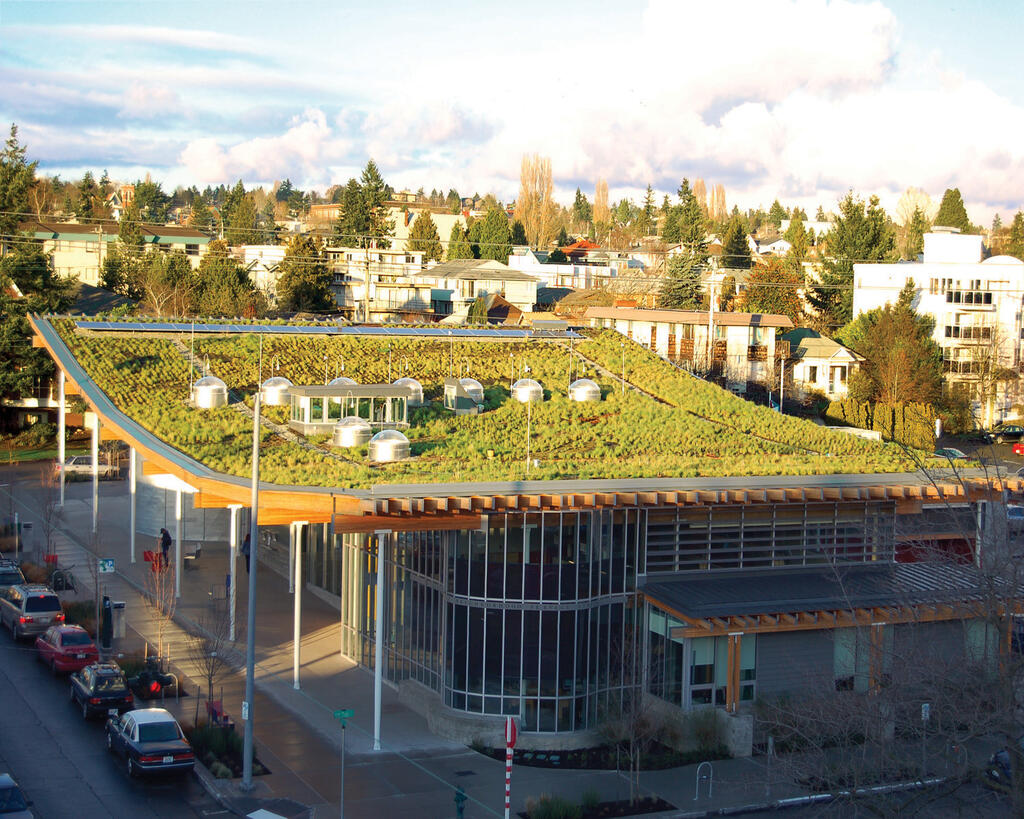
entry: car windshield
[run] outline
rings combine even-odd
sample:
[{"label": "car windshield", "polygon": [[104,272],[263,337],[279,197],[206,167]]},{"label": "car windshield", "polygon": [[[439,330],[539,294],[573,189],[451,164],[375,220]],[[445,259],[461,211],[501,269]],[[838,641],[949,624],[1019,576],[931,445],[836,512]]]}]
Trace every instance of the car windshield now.
[{"label": "car windshield", "polygon": [[20,571],[15,569],[0,569],[0,585],[12,585],[23,582],[23,577]]},{"label": "car windshield", "polygon": [[156,742],[176,740],[180,738],[180,733],[176,722],[160,722],[158,723],[148,723],[139,725],[139,742]]},{"label": "car windshield", "polygon": [[50,595],[35,595],[27,598],[25,606],[25,611],[34,613],[57,612],[61,610],[61,605],[60,601],[56,596]]},{"label": "car windshield", "polygon": [[19,788],[15,787],[0,787],[0,813],[7,813],[19,811],[26,811],[28,808],[25,800]]},{"label": "car windshield", "polygon": [[125,679],[123,675],[110,675],[96,676],[95,690],[98,692],[110,693],[123,691],[127,688]]},{"label": "car windshield", "polygon": [[92,640],[87,633],[78,631],[67,632],[62,635],[62,645],[67,646],[88,646],[92,644]]}]

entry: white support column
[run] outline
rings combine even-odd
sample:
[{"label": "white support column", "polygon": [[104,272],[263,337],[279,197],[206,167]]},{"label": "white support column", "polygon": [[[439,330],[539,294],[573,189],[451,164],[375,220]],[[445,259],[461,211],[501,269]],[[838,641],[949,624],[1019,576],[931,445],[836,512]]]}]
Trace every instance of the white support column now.
[{"label": "white support column", "polygon": [[58,448],[58,461],[60,465],[59,476],[59,507],[64,508],[65,498],[66,431],[66,377],[63,369],[58,369],[58,432],[57,436]]},{"label": "white support column", "polygon": [[99,416],[96,414],[91,434],[92,482],[92,533],[95,534],[98,530],[98,508],[99,496],[98,488],[99,472],[98,468],[100,425]]},{"label": "white support column", "polygon": [[233,504],[229,506],[230,513],[229,536],[229,544],[228,589],[229,599],[228,603],[229,609],[229,641],[234,642],[236,638],[236,570],[238,547],[238,512],[241,505]]},{"label": "white support column", "polygon": [[181,593],[180,588],[181,584],[182,560],[182,546],[181,542],[182,534],[182,491],[180,487],[175,490],[175,537],[174,541],[175,551],[175,597],[180,599]]},{"label": "white support column", "polygon": [[137,454],[135,449],[132,445],[129,449],[130,460],[129,465],[130,522],[130,564],[136,563],[136,530],[137,508],[137,469],[136,464]]},{"label": "white support column", "polygon": [[289,593],[294,593],[295,587],[294,574],[295,538],[295,523],[289,523],[289,552],[288,557],[289,579]]},{"label": "white support column", "polygon": [[301,618],[301,609],[302,589],[304,584],[302,572],[302,555],[303,533],[307,525],[304,521],[292,524],[295,532],[295,573],[293,627],[293,689],[300,690],[300,672]]},{"label": "white support column", "polygon": [[377,530],[376,534],[377,550],[377,565],[375,595],[375,656],[374,679],[374,737],[373,750],[380,751],[382,686],[383,670],[383,650],[384,630],[383,626],[384,612],[384,596],[385,558],[386,546],[391,530]]}]

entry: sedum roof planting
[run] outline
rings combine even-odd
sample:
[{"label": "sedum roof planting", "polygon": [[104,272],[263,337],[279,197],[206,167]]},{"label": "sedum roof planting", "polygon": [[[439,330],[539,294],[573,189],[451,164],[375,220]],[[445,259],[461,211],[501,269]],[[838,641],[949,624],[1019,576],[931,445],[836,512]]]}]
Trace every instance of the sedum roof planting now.
[{"label": "sedum roof planting", "polygon": [[[627,343],[624,354],[627,389],[617,379],[623,363],[622,336],[608,330],[571,344],[562,340],[500,341],[493,340],[263,335],[264,373],[259,372],[259,337],[248,333],[195,336],[195,353],[248,405],[274,360],[275,373],[299,385],[317,385],[342,372],[363,384],[385,384],[412,372],[424,386],[426,406],[409,410],[411,459],[371,466],[365,449],[331,450],[329,436],[312,437],[313,450],[263,428],[261,478],[272,483],[360,489],[382,484],[400,484],[569,479],[619,479],[902,472],[916,467],[899,447],[862,440],[760,407],[679,370],[635,343]],[[81,366],[118,409],[165,442],[219,472],[246,477],[250,466],[252,422],[239,403],[199,413],[188,405],[189,366],[183,352],[192,342],[188,337],[141,331],[119,335],[82,331],[68,318],[51,322]],[[457,417],[441,407],[443,378],[473,373],[485,389],[485,412]],[[543,383],[551,399],[531,407],[530,468],[526,471],[527,407],[510,399],[510,383],[525,372]],[[606,398],[599,404],[573,403],[566,394],[568,385],[581,377],[595,380]],[[284,422],[283,408],[267,411],[269,420]]]}]

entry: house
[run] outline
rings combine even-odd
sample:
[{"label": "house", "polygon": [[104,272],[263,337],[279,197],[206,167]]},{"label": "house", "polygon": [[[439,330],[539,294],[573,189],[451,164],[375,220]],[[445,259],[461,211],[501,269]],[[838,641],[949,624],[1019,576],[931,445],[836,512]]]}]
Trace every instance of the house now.
[{"label": "house", "polygon": [[847,396],[849,377],[864,360],[862,356],[834,341],[810,329],[800,328],[784,334],[781,338],[790,344],[790,356],[787,362],[794,385],[801,394],[821,393],[831,400],[839,400]]},{"label": "house", "polygon": [[1022,400],[1021,379],[997,379],[993,374],[1019,369],[1024,359],[1022,354],[1024,291],[1024,262],[1007,255],[985,258],[982,236],[961,234],[954,228],[936,228],[924,235],[924,250],[921,262],[897,263],[854,263],[853,316],[896,302],[902,289],[912,280],[914,287],[913,309],[935,319],[933,338],[942,351],[944,377],[950,388],[966,391],[974,405],[975,414],[986,427],[1005,419]]},{"label": "house", "polygon": [[562,250],[572,250],[573,256],[566,253],[568,261],[564,263],[551,263],[547,252],[532,249],[526,246],[515,246],[508,261],[510,267],[537,278],[545,287],[579,289],[587,289],[608,285],[619,277],[641,273],[645,270],[644,264],[636,255],[603,250],[597,247],[584,250],[581,241]]},{"label": "house", "polygon": [[[657,309],[653,310],[618,307],[589,307],[583,316],[591,327],[612,329],[641,344],[665,359],[692,370],[711,373],[723,379],[729,388],[742,393],[750,383],[775,383],[777,362],[788,357],[788,345],[777,337],[777,330],[793,328],[793,322],[784,315],[692,311]],[[713,351],[709,350],[709,331],[714,340]]]},{"label": "house", "polygon": [[277,281],[280,274],[280,265],[284,258],[286,250],[285,245],[242,245],[234,248],[234,252],[247,271],[252,282],[258,288],[272,301],[276,301],[276,291]]},{"label": "house", "polygon": [[431,286],[431,307],[437,316],[466,313],[477,298],[499,293],[507,302],[524,312],[532,311],[537,301],[538,279],[495,260],[483,259],[461,259],[442,263],[413,275],[414,281]]},{"label": "house", "polygon": [[759,243],[756,251],[762,255],[769,255],[784,256],[791,250],[792,246],[790,242],[783,238],[777,238],[772,241],[761,244]]},{"label": "house", "polygon": [[[102,220],[87,223],[61,222],[40,219],[19,223],[19,230],[42,242],[44,252],[52,254],[54,269],[58,275],[75,279],[97,287],[100,283],[104,260],[112,243],[118,241],[120,226],[116,221]],[[186,255],[194,268],[198,267],[201,258],[205,253],[210,240],[209,236],[195,229],[172,225],[158,225],[141,223],[139,227],[144,250],[155,249],[164,252],[181,251]]]},{"label": "house", "polygon": [[392,249],[399,251],[406,249],[408,240],[415,220],[423,213],[429,212],[437,230],[442,246],[446,247],[454,225],[458,224],[461,228],[466,229],[466,216],[462,213],[452,214],[449,210],[443,207],[420,204],[389,204],[389,213],[388,218],[394,222],[394,232],[390,242]]},{"label": "house", "polygon": [[125,209],[131,204],[134,199],[134,185],[130,184],[125,184],[118,187],[107,195],[105,202],[106,207],[115,221],[120,221]]}]

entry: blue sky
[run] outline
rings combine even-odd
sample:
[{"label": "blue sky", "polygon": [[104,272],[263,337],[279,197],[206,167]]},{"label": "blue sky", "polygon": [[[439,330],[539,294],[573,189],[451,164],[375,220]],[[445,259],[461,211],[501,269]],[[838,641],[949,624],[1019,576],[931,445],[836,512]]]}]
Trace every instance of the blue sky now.
[{"label": "blue sky", "polygon": [[937,199],[947,186],[959,186],[977,222],[1024,205],[1024,148],[1017,137],[1024,126],[1024,94],[1018,84],[1024,18],[1011,2],[929,3],[922,0],[817,0],[617,3],[583,2],[452,3],[230,2],[0,2],[0,118],[18,123],[24,143],[44,171],[75,179],[86,168],[128,181],[149,172],[169,188],[178,184],[263,183],[289,176],[297,185],[319,189],[348,180],[373,155],[393,186],[516,195],[521,157],[534,151],[551,157],[557,195],[567,202],[578,185],[591,196],[597,178],[607,178],[613,196],[638,196],[649,182],[661,193],[673,193],[683,175],[725,185],[729,205],[768,205],[776,196],[788,204],[831,207],[848,189],[879,196],[892,209],[906,187],[919,187]]}]

